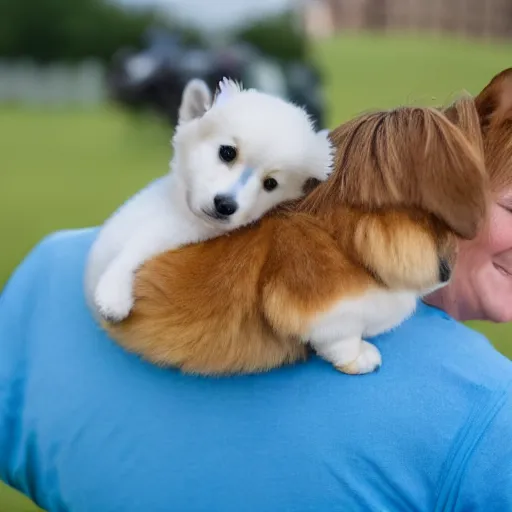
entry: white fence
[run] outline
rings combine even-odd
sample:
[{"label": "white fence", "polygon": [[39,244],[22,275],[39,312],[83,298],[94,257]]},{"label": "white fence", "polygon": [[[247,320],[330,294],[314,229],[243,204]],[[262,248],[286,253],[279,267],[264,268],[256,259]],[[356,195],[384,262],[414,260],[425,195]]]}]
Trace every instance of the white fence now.
[{"label": "white fence", "polygon": [[0,103],[16,103],[38,105],[64,105],[68,104],[89,105],[94,105],[104,102],[106,93],[105,82],[105,70],[102,64],[93,60],[72,64],[55,63],[47,65],[40,65],[28,60],[10,61],[0,60]]}]

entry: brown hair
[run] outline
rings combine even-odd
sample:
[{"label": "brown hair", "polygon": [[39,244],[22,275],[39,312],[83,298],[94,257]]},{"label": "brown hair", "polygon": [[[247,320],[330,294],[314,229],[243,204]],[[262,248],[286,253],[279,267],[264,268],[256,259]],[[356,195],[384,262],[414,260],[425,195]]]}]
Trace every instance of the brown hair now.
[{"label": "brown hair", "polygon": [[470,127],[473,133],[478,125],[485,158],[486,169],[490,180],[490,190],[493,195],[502,193],[504,189],[512,187],[512,67],[496,75],[491,81],[475,98],[467,97],[460,98],[445,110],[446,116],[463,129]]},{"label": "brown hair", "polygon": [[[402,107],[393,110],[364,114],[348,122],[331,132],[332,141],[336,149],[335,168],[340,170],[333,174],[326,183],[319,186],[304,199],[300,207],[302,211],[332,211],[335,205],[342,204],[369,212],[400,207],[409,209],[413,208],[435,215],[463,238],[473,238],[479,228],[477,221],[485,216],[486,201],[481,198],[487,189],[478,116],[473,119],[468,115],[468,121],[456,126],[441,112],[433,108]],[[468,176],[480,176],[481,180],[474,185],[480,188],[468,188]]]}]

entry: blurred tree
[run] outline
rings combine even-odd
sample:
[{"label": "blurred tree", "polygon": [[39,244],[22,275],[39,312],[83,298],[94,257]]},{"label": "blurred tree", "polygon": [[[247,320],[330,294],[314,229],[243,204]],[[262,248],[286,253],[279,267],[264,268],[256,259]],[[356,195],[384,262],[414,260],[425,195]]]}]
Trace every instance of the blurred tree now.
[{"label": "blurred tree", "polygon": [[261,18],[244,25],[233,33],[234,40],[244,41],[253,45],[265,54],[272,56],[281,61],[291,61],[293,60],[304,61],[308,60],[309,54],[309,50],[307,36],[300,28],[297,23],[293,11],[287,11],[278,15]]},{"label": "blurred tree", "polygon": [[[156,23],[157,13],[152,10],[127,10],[107,0],[0,0],[0,57],[29,57],[41,62],[56,60],[75,60],[92,57],[107,61],[120,46],[139,47],[141,36],[147,27]],[[165,23],[169,28],[182,34],[185,41],[197,43],[201,42],[201,35],[194,30],[182,27],[175,23]]]}]

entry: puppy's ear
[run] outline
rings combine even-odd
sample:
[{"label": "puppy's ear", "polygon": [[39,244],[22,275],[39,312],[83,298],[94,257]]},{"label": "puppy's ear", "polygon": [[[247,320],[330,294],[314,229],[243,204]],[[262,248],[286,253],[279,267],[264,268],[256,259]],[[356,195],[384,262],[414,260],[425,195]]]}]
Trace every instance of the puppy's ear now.
[{"label": "puppy's ear", "polygon": [[206,111],[211,107],[212,98],[211,97],[211,92],[207,85],[203,80],[197,79],[193,79],[188,82],[183,91],[182,100],[179,110],[179,115],[178,122],[179,124],[188,122],[203,116]]},{"label": "puppy's ear", "polygon": [[451,105],[448,108],[444,109],[444,113],[448,119],[460,129],[466,137],[483,156],[484,150],[481,123],[478,111],[476,107],[474,98],[467,93],[459,98]]},{"label": "puppy's ear", "polygon": [[223,78],[219,83],[215,96],[214,101],[215,104],[219,105],[232,98],[236,95],[242,91],[242,85],[235,81],[227,78]]},{"label": "puppy's ear", "polygon": [[[409,124],[409,131],[404,135],[408,145],[400,150],[405,155],[408,146],[420,149],[411,153],[414,158],[406,162],[406,166],[415,171],[411,174],[406,172],[406,168],[401,170],[402,176],[408,176],[404,183],[411,185],[410,191],[417,198],[413,203],[432,213],[461,238],[470,239],[475,237],[486,217],[489,195],[488,178],[485,168],[482,146],[449,120],[446,115],[431,109],[425,109],[410,117],[416,124]],[[476,130],[480,131],[473,106]]]},{"label": "puppy's ear", "polygon": [[315,136],[314,150],[312,152],[315,156],[315,160],[310,166],[313,171],[311,178],[319,181],[323,181],[327,179],[333,171],[335,150],[331,138],[329,130],[322,130],[317,132]]},{"label": "puppy's ear", "polygon": [[478,95],[475,99],[475,103],[480,120],[481,125],[484,129],[492,122],[496,120],[512,119],[512,68],[507,68],[495,76],[491,81]]},{"label": "puppy's ear", "polygon": [[434,214],[448,226],[455,234],[464,239],[473,239],[478,233],[487,215],[488,197],[488,177],[485,169],[483,155],[480,147],[447,119],[436,114],[430,117],[430,129],[425,132],[427,142],[425,152],[420,161],[416,163],[417,170],[416,193],[421,194],[423,207]]}]

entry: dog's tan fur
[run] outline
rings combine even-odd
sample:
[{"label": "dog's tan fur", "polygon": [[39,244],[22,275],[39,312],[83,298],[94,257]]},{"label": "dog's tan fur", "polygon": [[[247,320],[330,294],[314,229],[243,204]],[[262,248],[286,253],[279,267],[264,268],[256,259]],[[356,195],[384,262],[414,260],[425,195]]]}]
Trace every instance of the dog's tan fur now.
[{"label": "dog's tan fur", "polygon": [[280,207],[257,223],[225,236],[165,253],[147,262],[138,272],[135,288],[136,303],[131,316],[121,323],[105,325],[110,335],[126,348],[159,365],[180,367],[185,372],[209,374],[253,373],[304,360],[308,351],[302,340],[314,319],[342,299],[361,297],[370,290],[423,290],[438,283],[440,257],[453,265],[456,254],[456,237],[474,238],[485,218],[487,202],[487,182],[479,143],[479,126],[468,123],[462,132],[441,112],[427,108],[400,108],[395,110],[362,115],[330,133],[336,152],[334,173],[326,182],[320,184],[302,200]]}]

